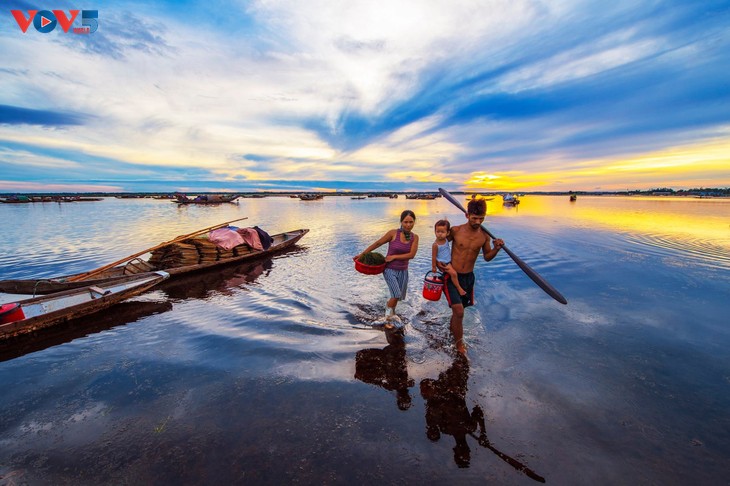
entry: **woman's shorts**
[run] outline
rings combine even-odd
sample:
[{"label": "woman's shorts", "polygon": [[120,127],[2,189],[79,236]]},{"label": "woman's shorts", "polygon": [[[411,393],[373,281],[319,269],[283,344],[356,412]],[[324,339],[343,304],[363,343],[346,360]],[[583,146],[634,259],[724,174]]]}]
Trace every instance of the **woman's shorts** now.
[{"label": "woman's shorts", "polygon": [[408,270],[394,270],[386,267],[383,274],[385,280],[388,286],[391,298],[404,299],[406,295],[408,280]]}]

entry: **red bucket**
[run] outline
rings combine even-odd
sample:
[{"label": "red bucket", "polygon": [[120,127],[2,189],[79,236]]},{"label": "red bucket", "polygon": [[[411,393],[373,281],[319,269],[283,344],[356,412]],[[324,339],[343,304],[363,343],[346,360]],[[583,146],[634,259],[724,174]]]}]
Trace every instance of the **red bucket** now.
[{"label": "red bucket", "polygon": [[442,293],[444,284],[442,275],[440,273],[432,272],[428,272],[424,278],[423,297],[428,300],[435,301],[440,300]]},{"label": "red bucket", "polygon": [[25,319],[25,316],[19,303],[9,303],[0,305],[0,324],[3,324],[18,321]]},{"label": "red bucket", "polygon": [[355,269],[359,272],[368,275],[375,275],[383,273],[384,270],[387,264],[384,263],[380,265],[368,265],[361,262],[354,258],[355,265]]}]

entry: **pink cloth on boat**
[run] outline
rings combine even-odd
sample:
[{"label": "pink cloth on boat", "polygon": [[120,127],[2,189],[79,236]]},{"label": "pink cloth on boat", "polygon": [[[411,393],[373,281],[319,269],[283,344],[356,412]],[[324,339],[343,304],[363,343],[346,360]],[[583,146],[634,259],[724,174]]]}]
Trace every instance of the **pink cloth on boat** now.
[{"label": "pink cloth on boat", "polygon": [[239,228],[237,231],[238,233],[248,245],[257,250],[262,250],[264,249],[259,236],[258,232],[253,228]]},{"label": "pink cloth on boat", "polygon": [[209,232],[209,240],[225,250],[230,250],[236,246],[244,243],[244,238],[236,231],[226,228],[220,228]]}]

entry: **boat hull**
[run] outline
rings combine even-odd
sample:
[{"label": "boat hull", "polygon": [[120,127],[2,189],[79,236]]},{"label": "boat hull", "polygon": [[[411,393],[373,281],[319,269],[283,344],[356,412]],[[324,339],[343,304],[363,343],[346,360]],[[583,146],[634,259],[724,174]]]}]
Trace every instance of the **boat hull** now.
[{"label": "boat hull", "polygon": [[[67,280],[81,274],[71,275],[48,279],[0,280],[0,292],[12,294],[44,295],[56,292],[108,283],[110,280],[124,275],[125,266],[118,266],[102,272],[93,279],[68,282]],[[163,270],[173,276],[200,271],[215,267],[256,259],[282,251],[296,244],[310,230],[304,229],[272,235],[274,241],[269,249],[261,251],[255,250],[228,258],[206,263],[170,268],[162,268],[150,267],[151,270]]]},{"label": "boat hull", "polygon": [[160,271],[134,275],[118,277],[104,284],[91,284],[87,282],[85,287],[68,290],[30,299],[26,299],[18,302],[24,318],[0,324],[0,340],[4,340],[70,321],[102,310],[112,306],[117,303],[146,291],[169,277],[168,273]]}]

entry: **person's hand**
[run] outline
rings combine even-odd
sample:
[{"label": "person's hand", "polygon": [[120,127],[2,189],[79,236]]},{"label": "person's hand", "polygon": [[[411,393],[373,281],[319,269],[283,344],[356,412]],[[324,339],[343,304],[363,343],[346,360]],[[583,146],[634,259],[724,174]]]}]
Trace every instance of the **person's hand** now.
[{"label": "person's hand", "polygon": [[385,257],[385,262],[388,263],[394,260],[395,258],[395,256],[393,255],[389,255]]},{"label": "person's hand", "polygon": [[358,260],[361,258],[362,254],[363,253],[359,254],[353,257],[353,260],[357,261]]},{"label": "person's hand", "polygon": [[438,272],[437,271],[437,268],[434,266],[433,266],[431,271],[434,273]]},{"label": "person's hand", "polygon": [[498,238],[497,238],[493,240],[494,246],[495,248],[500,249],[504,246],[504,242],[502,239]]}]

